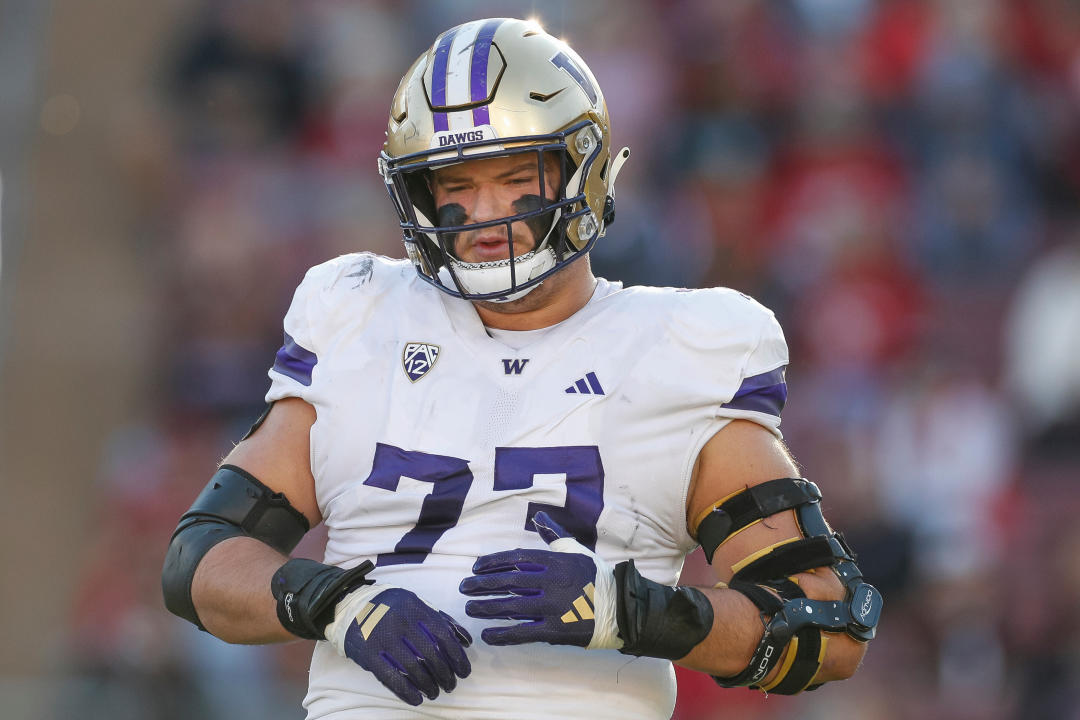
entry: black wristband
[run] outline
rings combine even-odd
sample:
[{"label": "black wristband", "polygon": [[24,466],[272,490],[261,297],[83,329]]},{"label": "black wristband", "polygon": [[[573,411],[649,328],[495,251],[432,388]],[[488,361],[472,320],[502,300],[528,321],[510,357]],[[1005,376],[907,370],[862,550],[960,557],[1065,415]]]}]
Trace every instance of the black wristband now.
[{"label": "black wristband", "polygon": [[703,593],[694,588],[665,586],[642,577],[636,569],[633,560],[617,563],[614,569],[617,597],[617,622],[620,636],[625,644],[619,651],[625,654],[674,660],[684,657],[710,633],[713,622],[712,604]]},{"label": "black wristband", "polygon": [[271,591],[277,603],[277,616],[283,627],[293,634],[304,639],[323,640],[326,626],[333,620],[333,611],[338,601],[348,592],[362,585],[374,583],[365,577],[375,566],[369,561],[365,561],[356,567],[348,570],[306,559],[290,559],[274,573],[271,583]]}]

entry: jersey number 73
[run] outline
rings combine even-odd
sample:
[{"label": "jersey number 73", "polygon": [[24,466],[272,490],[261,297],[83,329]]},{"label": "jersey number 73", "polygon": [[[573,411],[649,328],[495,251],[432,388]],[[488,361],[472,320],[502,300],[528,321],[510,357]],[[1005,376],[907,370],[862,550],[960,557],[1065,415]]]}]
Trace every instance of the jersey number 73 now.
[{"label": "jersey number 73", "polygon": [[[494,491],[506,491],[530,488],[537,474],[566,474],[566,504],[562,506],[530,502],[524,520],[524,529],[535,532],[531,519],[537,511],[544,510],[584,545],[595,551],[598,521],[603,508],[604,469],[597,446],[559,446],[555,447],[499,447],[495,449]],[[377,559],[377,566],[423,562],[438,540],[458,522],[474,478],[467,461],[456,457],[405,450],[388,444],[377,443],[371,472],[363,484],[394,492],[403,476],[432,484],[432,491],[423,499],[416,525],[404,535],[391,553],[380,553]]]}]

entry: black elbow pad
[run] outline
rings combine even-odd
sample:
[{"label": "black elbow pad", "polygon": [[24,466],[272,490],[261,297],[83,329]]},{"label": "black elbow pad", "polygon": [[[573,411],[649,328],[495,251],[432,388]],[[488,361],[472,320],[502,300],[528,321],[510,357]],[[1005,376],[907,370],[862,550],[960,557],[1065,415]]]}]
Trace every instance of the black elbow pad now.
[{"label": "black elbow pad", "polygon": [[180,521],[172,537],[162,572],[162,588],[166,609],[205,630],[199,619],[191,598],[192,581],[199,562],[212,547],[231,537],[246,536],[261,541],[285,555],[290,553],[310,527],[306,517],[292,506],[284,494],[273,492],[249,473],[236,466],[223,465],[215,474]]}]

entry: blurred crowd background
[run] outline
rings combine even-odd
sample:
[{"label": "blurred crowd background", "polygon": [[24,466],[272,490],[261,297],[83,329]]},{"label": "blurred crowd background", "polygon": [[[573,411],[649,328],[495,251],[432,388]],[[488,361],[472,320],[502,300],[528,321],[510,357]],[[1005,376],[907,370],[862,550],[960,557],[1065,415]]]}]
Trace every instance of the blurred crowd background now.
[{"label": "blurred crowd background", "polygon": [[[619,184],[618,219],[592,256],[597,273],[630,284],[734,287],[775,309],[792,347],[784,435],[809,476],[824,489],[827,517],[845,533],[887,601],[878,637],[856,677],[794,698],[716,688],[706,676],[681,671],[677,718],[853,718],[912,719],[1080,718],[1080,106],[1080,3],[1072,0],[661,0],[457,2],[314,0],[9,2],[0,5],[2,115],[4,227],[0,368],[5,507],[1,715],[54,719],[299,718],[311,645],[230,647],[166,614],[160,601],[159,570],[171,530],[220,460],[260,411],[284,311],[306,267],[359,248],[403,257],[393,211],[375,169],[391,96],[404,69],[446,27],[481,16],[531,15],[572,44],[591,66],[608,99],[615,145],[634,149]],[[688,561],[683,582],[710,582],[699,552]],[[317,531],[300,548],[314,558],[322,552]]]}]

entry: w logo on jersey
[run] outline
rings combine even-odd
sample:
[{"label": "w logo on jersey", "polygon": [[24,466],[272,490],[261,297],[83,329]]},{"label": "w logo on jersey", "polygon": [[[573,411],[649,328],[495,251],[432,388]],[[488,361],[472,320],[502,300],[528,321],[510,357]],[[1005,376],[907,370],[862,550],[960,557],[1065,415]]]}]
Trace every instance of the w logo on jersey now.
[{"label": "w logo on jersey", "polygon": [[403,368],[411,382],[415,382],[427,374],[436,362],[440,352],[440,346],[428,343],[406,343],[402,358]]},{"label": "w logo on jersey", "polygon": [[514,374],[515,375],[520,375],[529,361],[529,359],[503,359],[504,371],[506,375]]}]

